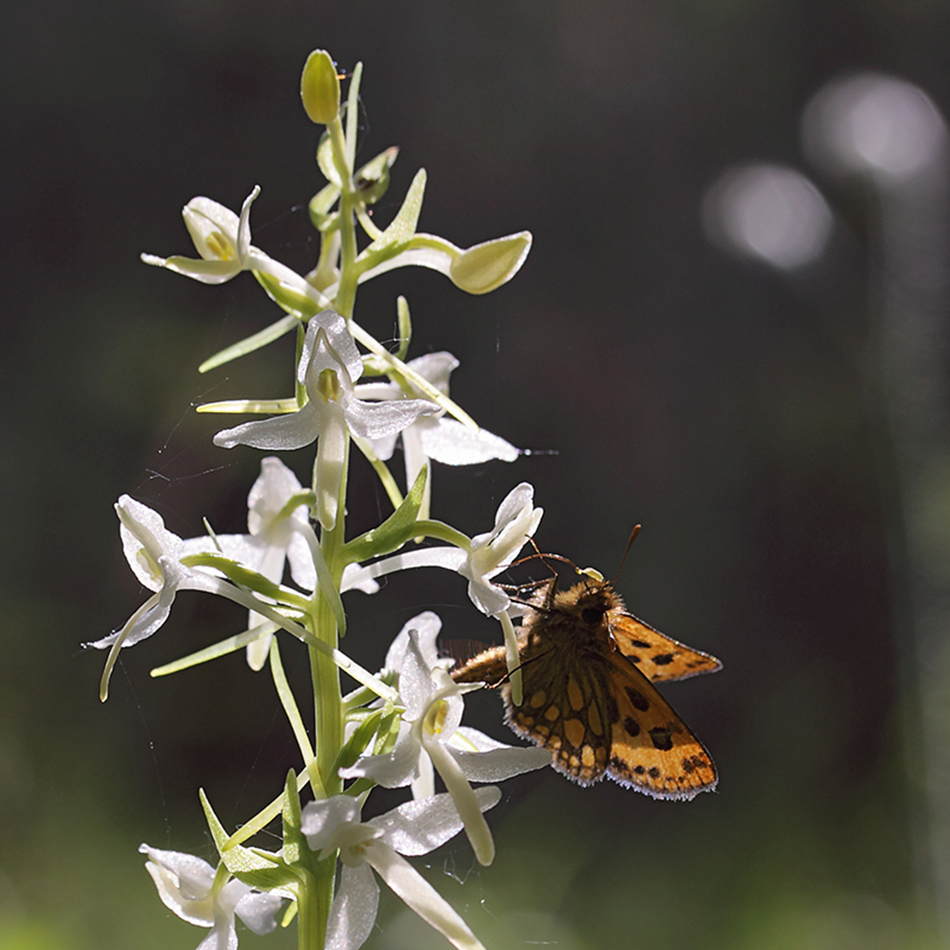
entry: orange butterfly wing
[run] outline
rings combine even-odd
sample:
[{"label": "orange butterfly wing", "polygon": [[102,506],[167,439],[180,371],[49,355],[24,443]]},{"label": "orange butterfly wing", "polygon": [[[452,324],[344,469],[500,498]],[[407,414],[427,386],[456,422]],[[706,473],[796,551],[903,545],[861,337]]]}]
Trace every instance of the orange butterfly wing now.
[{"label": "orange butterfly wing", "polygon": [[707,750],[650,682],[674,680],[720,669],[718,659],[667,637],[628,613],[610,587],[581,585],[559,595],[552,580],[532,587],[526,605],[534,607],[518,636],[524,697],[521,706],[512,705],[503,646],[488,649],[451,673],[455,681],[500,683],[507,724],[520,735],[551,752],[553,768],[582,785],[592,784],[605,776],[657,798],[686,800],[717,786],[717,773]]},{"label": "orange butterfly wing", "polygon": [[656,798],[689,800],[702,791],[715,789],[717,782],[717,773],[707,750],[638,668],[623,656],[615,653],[611,656],[612,669],[611,676],[612,696],[617,703],[618,715],[612,725],[610,755],[606,773],[620,784],[634,787]]},{"label": "orange butterfly wing", "polygon": [[610,755],[612,707],[603,674],[596,664],[565,667],[560,664],[552,651],[523,658],[522,670],[524,699],[521,707],[512,704],[510,684],[502,686],[502,696],[506,711],[506,723],[517,733],[551,752],[555,769],[580,784],[587,785],[600,780],[604,775]]},{"label": "orange butterfly wing", "polygon": [[621,654],[628,658],[647,679],[653,682],[673,681],[716,671],[722,668],[721,662],[713,656],[685,645],[666,636],[629,613],[616,611],[608,614],[608,624],[612,640]]}]

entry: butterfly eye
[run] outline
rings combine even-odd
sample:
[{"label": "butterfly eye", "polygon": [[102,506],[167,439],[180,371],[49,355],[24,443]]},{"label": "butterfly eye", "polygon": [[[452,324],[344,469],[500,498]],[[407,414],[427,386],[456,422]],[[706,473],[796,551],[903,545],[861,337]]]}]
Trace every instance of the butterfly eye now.
[{"label": "butterfly eye", "polygon": [[590,607],[583,609],[581,615],[584,622],[591,625],[599,623],[602,621],[605,612],[601,609]]}]

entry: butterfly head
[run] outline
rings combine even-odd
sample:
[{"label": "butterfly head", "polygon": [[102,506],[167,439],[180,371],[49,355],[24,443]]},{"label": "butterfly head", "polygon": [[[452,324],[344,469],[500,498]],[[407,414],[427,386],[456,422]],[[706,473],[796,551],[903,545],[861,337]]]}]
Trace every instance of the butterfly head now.
[{"label": "butterfly head", "polygon": [[560,592],[555,596],[554,609],[575,618],[584,627],[592,629],[599,628],[610,613],[618,609],[623,611],[623,603],[620,597],[606,580],[585,579],[568,590]]}]

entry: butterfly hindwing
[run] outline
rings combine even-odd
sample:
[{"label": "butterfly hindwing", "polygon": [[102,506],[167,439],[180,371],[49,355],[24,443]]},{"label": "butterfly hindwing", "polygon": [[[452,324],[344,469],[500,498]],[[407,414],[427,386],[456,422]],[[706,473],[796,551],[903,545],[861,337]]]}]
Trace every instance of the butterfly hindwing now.
[{"label": "butterfly hindwing", "polygon": [[617,611],[610,614],[608,620],[611,637],[620,653],[632,661],[648,680],[655,682],[673,681],[721,669],[722,663],[713,656],[689,647],[667,636],[630,614]]},{"label": "butterfly hindwing", "polygon": [[607,774],[622,785],[632,786],[657,798],[690,799],[700,792],[715,788],[717,780],[716,770],[706,749],[635,665],[615,652],[611,658],[612,668],[611,675],[612,695],[617,704],[618,715],[612,726],[610,756],[607,767]]},{"label": "butterfly hindwing", "polygon": [[552,654],[544,654],[523,665],[523,703],[516,707],[511,701],[509,685],[503,688],[507,722],[513,730],[553,753],[553,768],[580,784],[587,785],[602,778],[609,758],[611,741],[609,701],[602,685],[603,679],[591,667],[560,667]]}]

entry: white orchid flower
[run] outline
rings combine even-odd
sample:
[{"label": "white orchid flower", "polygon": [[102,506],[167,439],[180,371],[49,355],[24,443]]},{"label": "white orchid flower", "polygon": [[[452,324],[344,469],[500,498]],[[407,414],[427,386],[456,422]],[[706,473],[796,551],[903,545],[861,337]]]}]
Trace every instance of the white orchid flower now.
[{"label": "white orchid flower", "polygon": [[[422,468],[430,459],[453,466],[476,464],[494,459],[513,461],[518,458],[519,450],[502,438],[484,429],[474,429],[446,415],[443,410],[436,416],[421,416],[399,434],[403,445],[407,486],[412,486]],[[460,364],[450,352],[429,353],[410,361],[407,366],[448,397],[450,373]],[[356,387],[357,394],[363,398],[377,400],[396,400],[408,398],[396,383],[364,383]],[[392,457],[397,437],[397,433],[383,438],[371,440],[376,456],[385,461]],[[423,519],[428,517],[432,480],[430,467],[419,517]]]},{"label": "white orchid flower", "polygon": [[419,416],[438,413],[440,407],[427,400],[408,399],[403,401],[371,402],[358,399],[353,385],[363,371],[362,360],[343,317],[331,310],[325,310],[310,318],[298,366],[298,380],[306,389],[308,402],[294,413],[251,422],[219,432],[214,438],[215,444],[228,448],[241,444],[268,450],[290,450],[300,448],[317,440],[317,456],[315,464],[318,516],[322,525],[329,530],[335,526],[345,457],[346,434],[348,430],[360,438],[373,439],[394,435],[413,423]]},{"label": "white orchid flower", "polygon": [[310,286],[301,276],[251,244],[250,221],[251,205],[260,193],[260,187],[256,185],[243,204],[240,215],[207,197],[195,197],[186,204],[182,212],[186,226],[200,255],[198,259],[176,256],[162,258],[148,254],[140,255],[144,263],[159,266],[208,284],[219,284],[230,280],[243,271],[252,271],[273,276],[276,280],[304,297],[312,298],[321,306],[326,305],[326,299]]},{"label": "white orchid flower", "polygon": [[235,921],[235,914],[255,933],[264,934],[276,929],[274,916],[282,903],[276,895],[258,892],[239,880],[218,876],[210,864],[198,857],[180,852],[157,850],[143,843],[138,850],[148,856],[146,867],[156,886],[161,900],[172,912],[189,923],[211,928],[196,950],[236,950],[238,943]]},{"label": "white orchid flower", "polygon": [[[291,499],[303,493],[303,489],[295,474],[275,456],[262,459],[261,473],[251,488],[248,498],[248,534],[218,534],[213,538],[206,536],[184,540],[184,553],[191,554],[220,550],[222,554],[257,572],[274,583],[282,583],[286,562],[290,565],[291,577],[303,589],[311,593],[318,583],[312,548],[315,541],[304,501],[289,511],[287,506]],[[279,626],[252,610],[249,614],[248,629],[261,628],[261,636],[247,645],[247,662],[252,669],[260,670],[266,662],[271,638]],[[357,569],[349,564],[344,572],[341,587],[343,591],[350,589],[349,581]],[[379,587],[371,580],[361,586],[365,593],[374,593]]]},{"label": "white orchid flower", "polygon": [[[310,847],[322,859],[338,851],[342,866],[339,886],[331,908],[327,931],[326,950],[358,950],[372,931],[378,906],[379,889],[373,872],[380,877],[407,906],[461,950],[484,950],[483,946],[458,914],[403,857],[426,854],[452,838],[461,830],[462,822],[450,797],[444,794],[406,803],[365,823],[360,820],[360,806],[355,797],[340,795],[310,803],[303,808],[301,828]],[[482,811],[493,807],[501,798],[500,790],[491,786],[477,790],[477,804]]]},{"label": "white orchid flower", "polygon": [[[167,620],[178,590],[199,590],[219,595],[266,616],[270,621],[331,655],[336,664],[383,697],[393,692],[339,651],[321,644],[305,628],[281,615],[246,591],[229,582],[211,567],[187,567],[181,559],[194,553],[216,551],[212,538],[191,539],[188,543],[166,528],[159,513],[123,494],[115,506],[120,522],[120,533],[126,558],[140,582],[154,593],[132,615],[121,629],[99,640],[83,644],[85,648],[110,649],[100,684],[100,699],[105,701],[112,672],[121,648],[131,646],[154,634]],[[344,589],[356,587],[366,590],[368,578],[357,571],[350,571]]]},{"label": "white orchid flower", "polygon": [[496,513],[494,529],[472,538],[467,549],[451,546],[437,546],[395,555],[366,566],[353,574],[354,585],[397,571],[419,567],[439,567],[458,572],[469,580],[468,595],[479,610],[490,616],[501,617],[511,604],[510,597],[501,587],[492,583],[492,578],[509,566],[536,531],[544,511],[533,506],[534,489],[530,483],[524,482],[514,488],[501,503]]},{"label": "white orchid flower", "polygon": [[339,770],[343,778],[368,778],[387,788],[411,785],[415,799],[426,799],[434,793],[433,769],[438,772],[455,804],[478,860],[487,866],[494,858],[494,843],[470,783],[497,782],[550,764],[550,753],[536,747],[513,747],[496,741],[473,728],[460,726],[463,710],[462,695],[478,685],[454,683],[445,670],[450,661],[437,658],[436,639],[442,624],[438,615],[427,611],[407,622],[387,654],[387,668],[399,671],[398,688],[405,710],[397,743],[390,754],[362,756],[353,767]]},{"label": "white orchid flower", "polygon": [[154,593],[131,616],[121,629],[99,640],[83,644],[87,648],[110,649],[100,689],[100,697],[104,700],[107,695],[109,679],[120,648],[131,646],[150,636],[165,624],[178,590],[201,590],[219,593],[224,581],[201,569],[186,567],[180,560],[186,553],[182,538],[166,529],[162,518],[156,512],[124,494],[114,506],[120,521],[120,534],[126,559],[139,581]]}]

